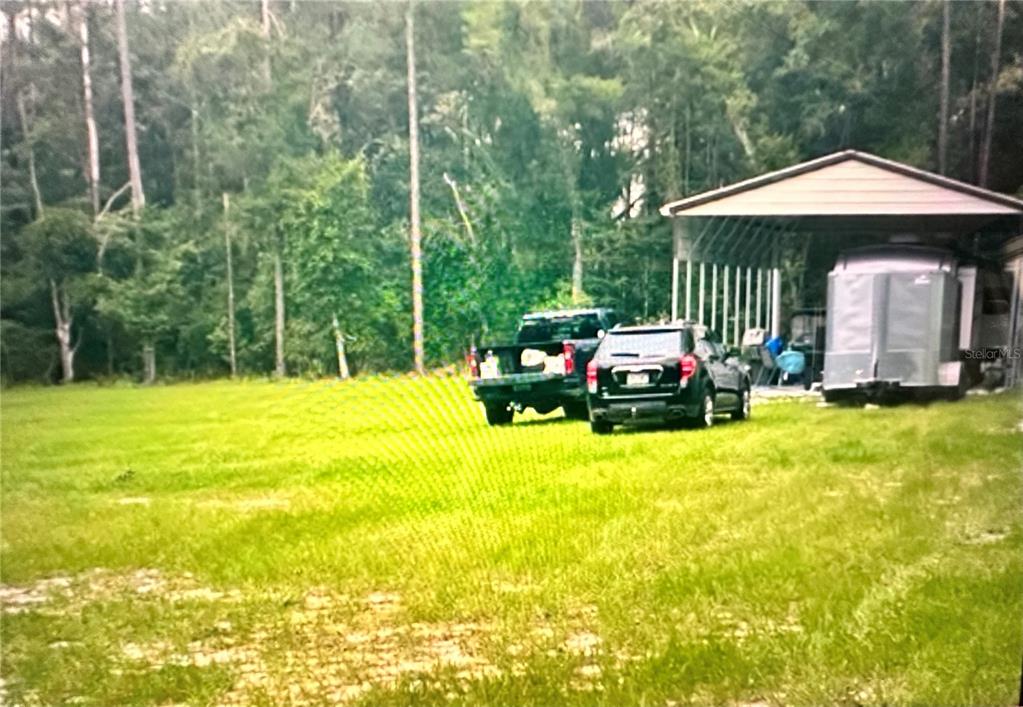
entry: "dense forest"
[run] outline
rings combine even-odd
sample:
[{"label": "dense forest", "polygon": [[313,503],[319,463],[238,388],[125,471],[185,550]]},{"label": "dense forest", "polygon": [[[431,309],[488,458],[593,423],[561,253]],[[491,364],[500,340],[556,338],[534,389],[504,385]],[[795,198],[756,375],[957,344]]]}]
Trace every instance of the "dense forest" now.
[{"label": "dense forest", "polygon": [[199,3],[109,0],[4,0],[2,63],[2,370],[4,382],[237,375],[336,375],[336,337],[342,338],[353,371],[409,370],[413,367],[412,267],[410,246],[410,103],[418,134],[425,352],[428,367],[456,362],[473,341],[507,335],[526,308],[580,302],[610,303],[629,317],[660,317],[670,306],[670,225],[656,211],[666,201],[850,146],[1002,191],[1017,192],[1023,182],[1023,4],[1016,2],[452,2],[372,3],[269,1]]}]

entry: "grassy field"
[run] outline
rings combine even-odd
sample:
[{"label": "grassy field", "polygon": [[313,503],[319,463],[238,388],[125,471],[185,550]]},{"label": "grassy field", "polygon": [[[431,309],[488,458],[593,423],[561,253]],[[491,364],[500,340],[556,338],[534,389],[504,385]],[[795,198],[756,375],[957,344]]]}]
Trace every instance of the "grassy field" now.
[{"label": "grassy field", "polygon": [[500,430],[487,428],[462,379],[395,379],[334,383],[219,383],[143,388],[14,389],[2,396],[2,703],[31,705],[606,704],[1012,703],[1016,698],[1023,641],[1023,555],[1020,402],[1008,394],[955,403],[860,411],[787,402],[758,406],[750,423],[723,422],[709,431],[628,430],[596,438],[584,423],[532,416]]}]

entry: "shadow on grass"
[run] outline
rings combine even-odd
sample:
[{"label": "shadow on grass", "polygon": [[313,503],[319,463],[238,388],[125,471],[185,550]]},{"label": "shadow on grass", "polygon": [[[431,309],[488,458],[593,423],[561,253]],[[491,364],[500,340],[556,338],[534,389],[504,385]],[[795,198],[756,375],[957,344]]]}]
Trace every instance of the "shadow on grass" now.
[{"label": "shadow on grass", "polygon": [[535,427],[565,425],[579,424],[582,425],[589,423],[585,421],[564,417],[549,417],[551,418],[530,419],[512,422],[515,427]]}]

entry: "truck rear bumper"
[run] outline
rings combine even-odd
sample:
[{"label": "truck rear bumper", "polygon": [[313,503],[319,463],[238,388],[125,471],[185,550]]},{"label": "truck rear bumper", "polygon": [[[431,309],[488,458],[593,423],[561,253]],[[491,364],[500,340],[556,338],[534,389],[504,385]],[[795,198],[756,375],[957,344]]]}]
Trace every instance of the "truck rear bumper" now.
[{"label": "truck rear bumper", "polygon": [[530,377],[520,378],[507,377],[494,379],[478,379],[470,382],[470,387],[475,399],[488,404],[516,404],[523,407],[548,406],[552,403],[571,402],[583,402],[585,398],[585,390],[579,377],[565,377],[561,376],[544,378]]}]

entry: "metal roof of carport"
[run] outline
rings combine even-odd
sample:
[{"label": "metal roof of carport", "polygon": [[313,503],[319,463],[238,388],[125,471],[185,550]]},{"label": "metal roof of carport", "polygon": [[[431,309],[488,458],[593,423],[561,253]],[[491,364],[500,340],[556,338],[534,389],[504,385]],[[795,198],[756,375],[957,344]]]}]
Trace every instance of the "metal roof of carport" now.
[{"label": "metal roof of carport", "polygon": [[690,197],[665,204],[660,210],[664,216],[857,217],[895,216],[899,217],[980,215],[985,216],[1023,215],[1023,200],[855,150],[845,150]]},{"label": "metal roof of carport", "polygon": [[[660,209],[663,215],[676,218],[672,287],[672,317],[680,316],[680,260],[685,262],[685,317],[690,318],[693,263],[699,264],[699,301],[696,319],[704,321],[705,264],[712,264],[710,322],[713,328],[717,318],[717,270],[722,265],[726,287],[730,266],[736,277],[736,315],[739,307],[739,278],[745,265],[747,299],[745,321],[750,322],[749,285],[752,270],[757,277],[755,326],[761,325],[761,277],[765,275],[769,286],[764,295],[771,331],[780,332],[780,286],[779,253],[784,236],[800,233],[814,233],[876,235],[909,234],[944,245],[955,239],[985,233],[984,243],[973,242],[986,250],[1002,247],[1010,238],[1023,232],[1023,200],[855,150],[845,150],[666,204]],[[733,335],[738,338],[739,326],[735,316]],[[723,324],[727,325],[728,313],[726,296]]]}]

